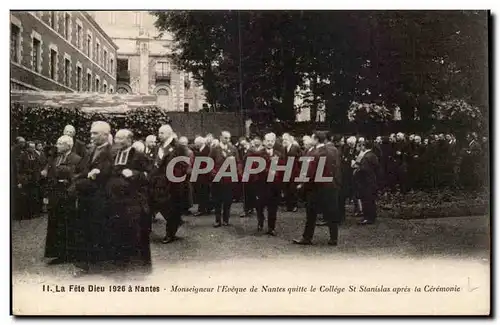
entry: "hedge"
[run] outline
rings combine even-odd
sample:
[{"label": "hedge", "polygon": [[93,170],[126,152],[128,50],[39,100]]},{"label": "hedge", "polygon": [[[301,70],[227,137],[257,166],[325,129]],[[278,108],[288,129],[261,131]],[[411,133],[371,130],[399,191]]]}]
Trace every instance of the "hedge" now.
[{"label": "hedge", "polygon": [[158,129],[162,124],[171,123],[166,111],[153,106],[147,106],[122,114],[83,113],[79,108],[51,107],[36,107],[23,105],[15,103],[11,105],[11,135],[13,139],[17,136],[22,136],[29,140],[40,140],[53,144],[62,133],[65,126],[70,124],[75,127],[77,134],[77,138],[86,142],[89,140],[90,133],[89,132],[92,122],[100,120],[104,120],[110,124],[113,131],[115,131],[121,128],[127,128],[133,131],[137,137],[143,138],[152,133],[155,135]]}]

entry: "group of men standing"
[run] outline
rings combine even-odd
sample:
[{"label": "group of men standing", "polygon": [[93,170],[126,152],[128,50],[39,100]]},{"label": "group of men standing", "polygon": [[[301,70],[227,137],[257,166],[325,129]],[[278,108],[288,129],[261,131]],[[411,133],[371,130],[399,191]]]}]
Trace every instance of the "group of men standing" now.
[{"label": "group of men standing", "polygon": [[[329,245],[338,245],[339,226],[345,219],[345,205],[353,198],[360,226],[376,222],[376,198],[383,179],[386,185],[406,184],[407,175],[402,167],[408,168],[408,164],[420,170],[416,164],[425,153],[418,141],[407,143],[399,134],[388,142],[380,137],[372,141],[353,137],[336,139],[327,132],[319,131],[302,138],[302,146],[288,132],[278,138],[273,132],[251,139],[242,138],[235,146],[231,141],[231,134],[224,130],[217,140],[210,134],[196,137],[190,146],[186,137],[177,137],[170,125],[160,126],[157,136],[149,135],[144,142],[137,140],[129,129],[118,130],[113,139],[109,123],[99,121],[92,124],[90,132],[91,143],[87,146],[75,138],[75,129],[68,124],[57,142],[53,153],[35,166],[36,150],[25,150],[25,141],[21,137],[13,151],[16,158],[14,183],[18,192],[30,193],[32,183],[43,181],[48,204],[48,224],[45,257],[54,258],[49,264],[73,263],[79,267],[81,273],[87,273],[102,262],[113,262],[114,266],[147,270],[151,268],[150,234],[154,218],[159,212],[166,220],[164,244],[176,241],[178,228],[182,225],[182,216],[191,205],[193,194],[198,205],[197,216],[215,213],[214,228],[230,226],[231,207],[234,199],[240,197],[243,201],[244,210],[241,217],[249,217],[255,210],[257,215],[256,232],[276,236],[279,206],[283,197],[287,212],[296,212],[300,197],[306,202],[306,219],[302,236],[292,242],[301,245],[311,245],[316,225],[327,225],[330,234]],[[197,157],[210,158],[214,167],[207,173],[200,173],[194,183],[189,180],[194,168],[207,169],[207,163],[195,164]],[[257,157],[264,159],[266,166],[257,173],[244,173],[249,161]],[[477,144],[472,140],[465,152],[466,158],[476,155]],[[237,166],[237,176],[223,173],[228,161]],[[173,182],[168,176],[170,172],[176,177],[187,176],[183,182]],[[16,201],[15,210],[24,208],[23,202]],[[294,159],[290,169],[284,169],[290,158]],[[317,182],[318,177],[331,179],[326,182]],[[413,180],[409,185],[415,187],[418,181]],[[176,161],[181,156],[189,159]]]}]

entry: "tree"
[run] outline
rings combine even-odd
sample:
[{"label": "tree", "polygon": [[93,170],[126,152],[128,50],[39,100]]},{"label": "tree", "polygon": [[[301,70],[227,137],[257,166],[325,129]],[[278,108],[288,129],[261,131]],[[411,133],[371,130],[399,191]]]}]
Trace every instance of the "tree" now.
[{"label": "tree", "polygon": [[352,102],[380,102],[401,107],[403,118],[412,117],[416,107],[423,122],[432,118],[433,104],[436,100],[460,99],[485,109],[487,105],[487,12],[473,11],[229,11],[174,11],[153,13],[157,18],[156,25],[160,30],[172,33],[174,40],[173,60],[180,68],[191,72],[204,87],[211,105],[219,110],[231,110],[259,108],[271,110],[281,120],[294,120],[295,114],[294,100],[298,87],[307,90],[305,105],[310,105],[314,116],[320,101],[326,105],[327,121],[347,123],[347,112]]}]

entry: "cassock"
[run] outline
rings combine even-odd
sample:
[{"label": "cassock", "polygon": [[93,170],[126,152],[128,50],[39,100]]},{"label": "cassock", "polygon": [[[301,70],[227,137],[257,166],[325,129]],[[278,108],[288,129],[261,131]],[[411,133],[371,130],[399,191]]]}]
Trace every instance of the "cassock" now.
[{"label": "cassock", "polygon": [[[113,165],[111,175],[107,185],[107,191],[110,199],[109,210],[110,217],[109,221],[110,237],[111,240],[110,245],[113,255],[113,259],[120,262],[129,263],[136,265],[150,265],[151,261],[149,233],[151,219],[149,213],[148,201],[146,189],[148,166],[148,161],[145,155],[131,147],[116,152],[113,158]],[[131,176],[127,177],[123,174],[123,170],[131,172]]]},{"label": "cassock", "polygon": [[[230,216],[230,210],[232,205],[234,184],[231,177],[223,177],[219,180],[213,180],[212,186],[212,190],[215,212],[215,222],[214,226],[216,227],[220,226],[222,221],[224,225],[228,225]],[[214,161],[214,168],[211,174],[215,177],[221,168],[226,159],[234,159],[239,172],[238,173],[238,180],[241,173],[241,164],[237,150],[231,143],[224,145],[222,143],[212,148],[210,156]]]},{"label": "cassock", "polygon": [[49,200],[48,213],[48,219],[45,250],[44,256],[48,258],[57,258],[64,261],[73,261],[78,250],[75,234],[77,230],[75,222],[76,214],[76,197],[70,194],[68,190],[82,157],[70,151],[70,152],[58,155],[50,160],[44,170],[47,172],[46,181],[47,196]]},{"label": "cassock", "polygon": [[[276,160],[279,166],[284,166],[284,156],[281,152],[274,149],[263,148],[258,152],[258,156],[264,158],[266,162],[266,167],[259,175],[257,183],[256,202],[257,209],[258,229],[259,231],[263,229],[263,225],[265,217],[264,215],[264,211],[267,207],[268,221],[268,234],[274,235],[276,224],[278,206],[280,201],[282,185],[283,172],[271,168],[271,161]],[[274,179],[272,182],[268,182],[268,174],[274,174]]]},{"label": "cassock", "polygon": [[[110,233],[108,228],[109,212],[109,201],[106,186],[112,171],[113,159],[110,145],[107,142],[99,146],[93,146],[82,159],[80,167],[80,172],[76,177],[74,183],[74,187],[77,193],[77,212],[76,221],[78,224],[77,240],[78,252],[77,257],[78,261],[85,263],[83,267],[99,262],[111,259],[109,243]],[[94,179],[88,178],[88,173],[95,169],[99,170]]]}]

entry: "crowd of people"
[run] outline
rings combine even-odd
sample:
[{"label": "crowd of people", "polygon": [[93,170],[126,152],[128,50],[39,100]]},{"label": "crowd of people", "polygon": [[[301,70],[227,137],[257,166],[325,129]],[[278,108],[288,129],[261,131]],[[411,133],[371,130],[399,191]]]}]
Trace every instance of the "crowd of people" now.
[{"label": "crowd of people", "polygon": [[[279,220],[280,204],[288,212],[297,212],[301,201],[305,202],[306,221],[302,236],[293,242],[300,245],[311,245],[316,225],[329,227],[330,234],[329,245],[337,245],[340,225],[345,221],[346,204],[353,204],[360,225],[374,224],[377,217],[376,199],[383,191],[406,191],[433,189],[443,187],[477,189],[488,179],[488,139],[479,140],[476,133],[470,133],[465,142],[459,144],[452,134],[430,135],[424,138],[419,135],[392,134],[386,137],[379,136],[372,140],[354,136],[336,136],[322,130],[298,139],[287,132],[279,136],[271,132],[264,135],[234,140],[229,132],[223,130],[217,139],[212,134],[197,136],[190,144],[187,137],[177,135],[169,124],[163,125],[156,136],[152,134],[143,139],[136,139],[130,130],[118,130],[113,137],[108,123],[101,121],[92,123],[90,145],[78,140],[73,126],[67,125],[53,147],[19,137],[11,149],[14,199],[13,211],[16,219],[39,217],[47,208],[48,222],[45,257],[52,258],[49,264],[74,263],[85,275],[101,262],[110,261],[118,267],[137,267],[149,270],[151,266],[150,233],[158,212],[166,220],[164,244],[174,242],[184,214],[190,214],[190,208],[197,204],[196,216],[215,214],[214,228],[229,226],[233,201],[243,201],[242,219],[257,215],[256,230],[276,237],[276,225]],[[250,157],[263,157],[266,162],[266,169],[243,180],[240,167],[237,182],[227,175],[213,180],[227,159],[234,159],[241,168]],[[210,157],[215,162],[212,172],[200,175],[196,181],[171,182],[166,176],[169,161],[180,156],[191,158],[175,164],[173,173],[178,176],[191,174],[195,157]],[[288,157],[311,157],[312,163],[305,170],[297,158],[294,162],[292,180],[303,172],[310,178],[305,182],[282,182],[283,174],[272,169],[272,159],[285,164]],[[332,182],[314,183],[319,159],[324,158],[323,176],[331,177]],[[269,172],[278,174],[273,182],[266,181]]]}]

